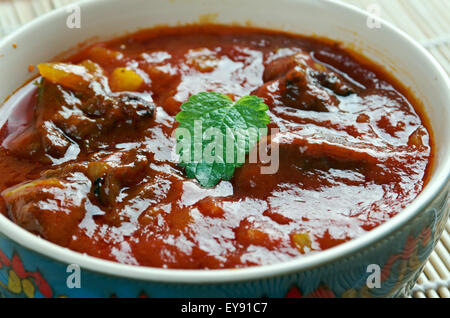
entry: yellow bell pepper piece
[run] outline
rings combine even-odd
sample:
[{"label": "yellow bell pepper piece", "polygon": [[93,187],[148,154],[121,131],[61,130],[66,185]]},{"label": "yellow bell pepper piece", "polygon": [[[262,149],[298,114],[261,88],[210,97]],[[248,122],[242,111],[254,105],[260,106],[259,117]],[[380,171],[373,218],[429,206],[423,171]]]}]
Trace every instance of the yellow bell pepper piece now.
[{"label": "yellow bell pepper piece", "polygon": [[70,89],[79,91],[88,88],[89,84],[94,78],[92,74],[90,74],[86,67],[81,65],[77,65],[65,63],[44,63],[38,65],[38,68],[42,77],[56,84],[59,84],[64,87]]},{"label": "yellow bell pepper piece", "polygon": [[144,79],[134,71],[128,68],[119,67],[114,70],[111,76],[109,81],[111,90],[115,92],[124,91],[137,91],[141,88],[144,83]]},{"label": "yellow bell pepper piece", "polygon": [[308,233],[295,233],[291,235],[291,238],[294,244],[300,252],[300,253],[304,254],[312,249],[311,244],[312,246],[312,242],[310,237]]}]

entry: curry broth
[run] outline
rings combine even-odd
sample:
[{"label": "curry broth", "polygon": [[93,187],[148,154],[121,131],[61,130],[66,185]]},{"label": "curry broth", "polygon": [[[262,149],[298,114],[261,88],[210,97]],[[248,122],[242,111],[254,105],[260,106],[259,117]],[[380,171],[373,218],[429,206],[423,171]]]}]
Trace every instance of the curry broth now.
[{"label": "curry broth", "polygon": [[[73,90],[43,81],[40,94],[34,82],[27,85],[8,101],[14,108],[0,132],[1,211],[17,224],[46,239],[76,251],[121,263],[168,268],[201,269],[234,268],[274,263],[327,249],[360,236],[396,215],[422,191],[428,177],[433,157],[431,131],[418,103],[407,90],[379,66],[344,49],[332,41],[252,28],[216,26],[186,26],[145,30],[112,41],[91,45],[64,61],[76,64],[88,60],[100,66],[106,81],[117,95],[85,97]],[[261,175],[260,164],[245,163],[235,174],[231,181],[223,181],[211,189],[201,188],[195,180],[186,178],[183,171],[173,160],[175,116],[188,97],[203,91],[217,91],[235,99],[250,94],[262,97],[269,107],[270,127],[281,131],[271,138],[280,144],[280,167],[275,174]],[[123,67],[134,71],[143,81],[133,94],[121,91],[124,81],[114,82],[114,73]]]}]

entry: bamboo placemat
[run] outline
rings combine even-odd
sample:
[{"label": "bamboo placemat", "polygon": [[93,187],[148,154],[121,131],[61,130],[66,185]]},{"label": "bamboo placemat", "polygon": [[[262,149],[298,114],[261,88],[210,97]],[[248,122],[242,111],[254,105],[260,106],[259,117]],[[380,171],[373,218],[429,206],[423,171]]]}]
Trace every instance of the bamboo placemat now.
[{"label": "bamboo placemat", "polygon": [[[400,27],[427,48],[450,75],[450,1],[446,0],[341,0],[374,13],[380,13],[381,17]],[[446,226],[444,234],[430,258],[414,289],[413,297],[420,298],[450,298],[450,219]],[[58,7],[75,2],[77,0],[0,0],[0,37],[9,33],[38,16]]]}]

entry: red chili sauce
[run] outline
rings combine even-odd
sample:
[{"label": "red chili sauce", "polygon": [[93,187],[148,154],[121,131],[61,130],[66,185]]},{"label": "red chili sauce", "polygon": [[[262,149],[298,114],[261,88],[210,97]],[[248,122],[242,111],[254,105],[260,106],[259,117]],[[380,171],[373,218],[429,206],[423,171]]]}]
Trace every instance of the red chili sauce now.
[{"label": "red chili sauce", "polygon": [[[331,41],[251,28],[215,26],[191,26],[147,30],[115,40],[90,46],[64,62],[84,65],[90,74],[77,74],[90,85],[74,81],[65,86],[38,77],[39,88],[33,83],[28,84],[9,99],[2,109],[3,124],[0,134],[0,207],[3,214],[22,227],[50,241],[78,252],[127,264],[169,268],[196,269],[235,268],[275,263],[318,252],[358,237],[390,219],[416,198],[426,184],[433,156],[429,129],[417,103],[406,89],[384,72],[382,68]],[[177,126],[175,116],[189,96],[205,91],[216,91],[236,99],[249,94],[261,96],[269,107],[270,128],[278,128],[279,132],[268,137],[280,148],[280,166],[276,174],[260,174],[260,164],[246,163],[236,171],[231,181],[222,181],[214,188],[204,189],[194,180],[188,179],[173,159],[175,141],[171,134]],[[128,83],[127,70],[141,81]]]}]

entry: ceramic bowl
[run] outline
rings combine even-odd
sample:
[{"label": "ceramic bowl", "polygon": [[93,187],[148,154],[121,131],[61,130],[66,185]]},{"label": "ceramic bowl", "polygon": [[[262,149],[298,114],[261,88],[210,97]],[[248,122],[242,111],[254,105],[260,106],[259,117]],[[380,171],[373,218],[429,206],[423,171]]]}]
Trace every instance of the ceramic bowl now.
[{"label": "ceramic bowl", "polygon": [[[0,296],[51,297],[65,296],[74,297],[134,297],[138,296],[159,297],[229,297],[388,297],[404,295],[410,290],[438,240],[448,219],[448,203],[450,160],[450,86],[447,75],[429,53],[405,34],[391,25],[350,6],[333,1],[315,0],[194,0],[110,0],[79,2],[77,7],[58,9],[33,21],[0,42],[0,101],[6,98],[32,76],[28,70],[28,65],[50,60],[58,53],[66,51],[87,40],[112,38],[128,32],[161,24],[172,25],[195,23],[241,24],[288,31],[301,34],[322,36],[339,41],[385,67],[392,74],[411,90],[425,106],[435,137],[436,157],[431,179],[421,194],[399,214],[384,224],[359,238],[319,253],[277,264],[230,270],[173,270],[125,265],[90,257],[61,247],[39,238],[14,224],[5,217],[0,216]],[[79,9],[81,14],[81,28],[73,28],[73,15]],[[380,286],[366,283],[377,270],[380,275]],[[70,280],[80,268],[80,288]]]}]

